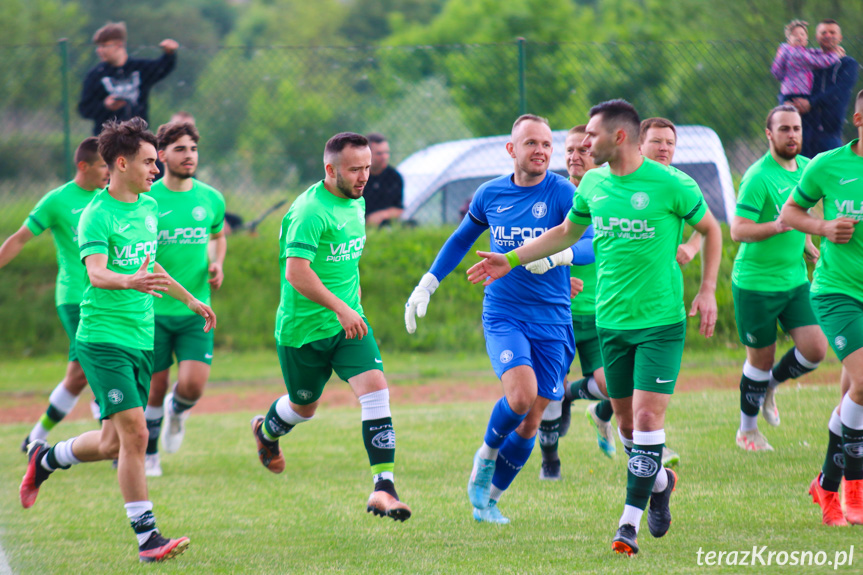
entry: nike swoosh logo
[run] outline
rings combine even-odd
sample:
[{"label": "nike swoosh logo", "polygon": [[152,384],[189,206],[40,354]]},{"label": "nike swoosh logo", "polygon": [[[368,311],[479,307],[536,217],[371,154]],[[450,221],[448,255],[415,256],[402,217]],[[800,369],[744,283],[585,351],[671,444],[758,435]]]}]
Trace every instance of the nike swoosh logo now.
[{"label": "nike swoosh logo", "polygon": [[515,206],[509,206],[509,207],[502,208],[504,207],[498,207],[497,209],[497,213],[501,213],[508,210],[512,209]]},{"label": "nike swoosh logo", "polygon": [[121,234],[123,232],[130,227],[131,224],[125,224],[127,225],[123,225],[119,226],[118,230]]},{"label": "nike swoosh logo", "polygon": [[844,179],[840,179],[839,184],[841,185],[845,185],[852,182],[856,181],[860,178],[846,179],[842,178]]},{"label": "nike swoosh logo", "polygon": [[656,378],[656,383],[660,384],[669,383],[674,381],[674,379],[668,380],[663,380],[659,378]]},{"label": "nike swoosh logo", "polygon": [[552,391],[552,393],[557,393],[558,389],[558,386],[555,386]]},{"label": "nike swoosh logo", "polygon": [[164,217],[171,213],[172,213],[173,210],[169,210],[169,211],[161,213],[159,213],[159,217]]},{"label": "nike swoosh logo", "polygon": [[778,193],[783,193],[793,188],[795,186],[791,186],[783,188],[779,190],[778,189]]},{"label": "nike swoosh logo", "polygon": [[77,214],[82,212],[85,208],[81,208],[79,209],[72,209],[71,212],[73,214]]},{"label": "nike swoosh logo", "polygon": [[211,359],[213,358],[213,354],[207,353],[205,355],[206,360],[207,359]]},{"label": "nike swoosh logo", "polygon": [[378,363],[382,364],[383,363],[381,359],[376,358],[374,359],[375,363]]},{"label": "nike swoosh logo", "polygon": [[347,220],[340,225],[337,226],[337,229],[340,230],[345,227],[345,226],[348,222]]},{"label": "nike swoosh logo", "polygon": [[596,201],[600,201],[608,198],[608,196],[606,195],[604,196],[594,197],[593,200]]}]

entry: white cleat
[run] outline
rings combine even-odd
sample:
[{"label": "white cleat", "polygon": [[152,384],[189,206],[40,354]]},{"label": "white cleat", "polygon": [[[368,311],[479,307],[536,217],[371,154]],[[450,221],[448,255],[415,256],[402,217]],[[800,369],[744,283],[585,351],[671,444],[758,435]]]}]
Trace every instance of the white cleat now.
[{"label": "white cleat", "polygon": [[188,410],[180,414],[175,414],[172,409],[173,393],[169,393],[165,398],[164,405],[164,420],[165,426],[162,435],[162,439],[164,450],[168,453],[174,453],[178,451],[182,444],[185,432],[185,421],[189,415]]},{"label": "white cleat", "polygon": [[161,477],[163,474],[160,462],[160,457],[158,453],[153,454],[147,454],[145,457],[145,475],[148,477]]},{"label": "white cleat", "polygon": [[736,442],[739,447],[747,451],[774,451],[773,447],[769,444],[763,434],[757,429],[751,430],[744,432],[738,428],[736,436]]},{"label": "white cleat", "polygon": [[777,406],[776,405],[775,395],[776,389],[775,387],[768,387],[767,389],[762,407],[762,414],[769,425],[776,427],[780,425],[780,418]]}]

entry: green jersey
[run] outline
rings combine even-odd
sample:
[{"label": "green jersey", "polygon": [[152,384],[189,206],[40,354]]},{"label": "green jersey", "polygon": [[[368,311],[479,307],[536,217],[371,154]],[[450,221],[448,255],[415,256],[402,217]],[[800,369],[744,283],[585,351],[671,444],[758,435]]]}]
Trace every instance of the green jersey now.
[{"label": "green jersey", "polygon": [[[805,234],[794,229],[773,236],[763,241],[741,244],[735,259],[732,272],[732,282],[740,288],[753,291],[787,291],[806,283],[808,279],[806,266],[803,257]],[[810,159],[797,155],[797,170],[792,172],[785,169],[768,152],[748,169],[742,179],[735,212],[737,216],[759,223],[768,223],[777,220],[782,207],[797,185]]]},{"label": "green jersey", "polygon": [[622,176],[613,175],[608,166],[587,171],[577,191],[569,219],[578,225],[594,225],[594,247],[597,269],[596,310],[597,326],[604,329],[632,330],[676,324],[685,319],[682,272],[676,261],[676,254],[684,220],[694,225],[704,217],[707,208],[700,190],[694,180],[675,168],[669,168],[644,157],[642,165],[632,173]]},{"label": "green jersey", "polygon": [[[863,220],[863,159],[851,149],[858,143],[856,139],[847,145],[818,155],[809,163],[792,197],[801,207],[810,208],[819,201],[823,199],[824,219],[829,221],[841,217]],[[844,244],[835,244],[823,237],[820,248],[821,252],[814,274],[811,294],[844,294],[863,302],[863,285],[860,272],[863,259],[863,227],[858,223],[849,242]]]},{"label": "green jersey", "polygon": [[[225,204],[222,194],[210,186],[193,179],[192,189],[184,192],[176,192],[168,189],[162,179],[153,184],[149,195],[157,201],[159,210],[158,252],[160,265],[179,283],[185,287],[195,298],[209,305],[210,298],[208,246],[211,234],[221,232],[224,222]],[[160,315],[180,316],[196,314],[182,302],[169,297],[155,300],[155,314]]]},{"label": "green jersey", "polygon": [[587,265],[572,265],[570,271],[570,277],[581,279],[583,282],[583,290],[576,297],[571,299],[571,309],[572,315],[595,315],[596,311],[596,287],[597,279],[596,264],[592,263]]},{"label": "green jersey", "polygon": [[[158,206],[155,200],[142,194],[135,203],[117,201],[106,190],[99,191],[81,215],[79,231],[80,260],[94,254],[108,255],[107,270],[120,274],[134,275],[149,254],[150,258],[148,270],[153,271],[157,247]],[[112,290],[93,287],[88,276],[81,306],[81,315],[77,333],[78,340],[90,343],[110,343],[140,350],[153,350],[154,332],[153,296],[132,289]]]},{"label": "green jersey", "polygon": [[82,189],[73,180],[64,185],[48,193],[41,199],[30,213],[24,224],[34,235],[38,236],[47,229],[51,230],[55,242],[58,267],[58,273],[55,285],[55,302],[57,306],[71,304],[77,305],[81,302],[86,281],[86,270],[79,260],[78,237],[79,220],[84,209],[94,197],[95,192]]},{"label": "green jersey", "polygon": [[360,300],[359,262],[365,242],[365,199],[354,200],[338,197],[330,193],[320,181],[299,196],[282,220],[279,239],[281,283],[281,298],[276,317],[275,336],[280,346],[299,347],[305,344],[334,336],[342,330],[335,313],[308,299],[295,290],[285,277],[286,262],[289,257],[302,258],[311,261],[311,270],[318,276],[325,287],[359,314],[364,315]]}]

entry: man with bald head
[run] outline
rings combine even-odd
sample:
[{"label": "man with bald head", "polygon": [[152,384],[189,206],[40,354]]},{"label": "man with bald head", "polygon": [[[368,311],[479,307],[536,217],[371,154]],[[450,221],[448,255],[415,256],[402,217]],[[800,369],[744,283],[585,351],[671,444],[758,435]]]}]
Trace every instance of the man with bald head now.
[{"label": "man with bald head", "polygon": [[[548,403],[562,398],[564,376],[574,356],[574,340],[571,320],[569,271],[563,266],[572,263],[573,250],[565,250],[549,259],[547,273],[539,275],[519,266],[507,279],[486,288],[483,309],[483,324],[489,357],[503,388],[503,396],[494,406],[481,447],[476,453],[468,487],[468,494],[476,521],[502,524],[510,522],[497,507],[498,501],[530,456],[543,412]],[[506,151],[513,160],[513,173],[489,181],[479,187],[460,226],[445,243],[428,272],[422,278],[407,302],[405,318],[408,333],[416,331],[416,317],[425,317],[430,297],[442,281],[458,264],[485,230],[491,230],[491,251],[503,253],[518,247],[564,221],[571,206],[575,188],[567,179],[548,170],[552,152],[552,134],[546,119],[533,115],[523,115],[515,121]]]}]

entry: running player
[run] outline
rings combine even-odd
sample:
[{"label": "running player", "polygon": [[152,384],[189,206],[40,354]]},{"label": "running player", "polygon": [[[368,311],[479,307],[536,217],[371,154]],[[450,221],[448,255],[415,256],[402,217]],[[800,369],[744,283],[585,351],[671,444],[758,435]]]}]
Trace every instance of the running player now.
[{"label": "running player", "polygon": [[[500,524],[510,523],[498,508],[499,500],[530,456],[543,412],[550,401],[561,400],[566,371],[574,357],[569,274],[562,266],[571,263],[573,251],[561,245],[562,252],[552,255],[554,268],[541,277],[521,268],[504,281],[489,287],[485,294],[482,319],[488,353],[495,373],[501,379],[504,395],[494,406],[481,447],[476,452],[468,485],[468,493],[476,521]],[[429,271],[424,275],[407,302],[405,316],[407,331],[412,334],[416,329],[416,316],[424,318],[430,297],[442,281],[460,262],[486,228],[491,230],[491,250],[504,252],[538,236],[564,220],[572,201],[574,187],[564,178],[548,170],[552,149],[552,134],[546,119],[533,115],[522,115],[515,122],[506,149],[514,161],[514,173],[494,179],[480,186],[461,225],[444,244]]]},{"label": "running player", "polygon": [[[811,483],[809,492],[815,502],[821,506],[823,523],[830,525],[863,524],[863,285],[860,280],[860,271],[863,260],[863,229],[859,224],[863,216],[863,131],[863,91],[857,93],[853,121],[858,131],[858,137],[845,146],[818,155],[807,166],[797,187],[782,209],[781,219],[795,229],[805,233],[822,236],[821,255],[815,270],[811,291],[812,308],[831,346],[843,365],[842,399],[828,422],[829,443],[821,474]],[[824,220],[814,217],[807,211],[819,201],[823,201]],[[845,510],[843,515],[838,492],[843,476]]]},{"label": "running player", "polygon": [[108,167],[99,154],[97,138],[91,137],[84,140],[78,147],[75,154],[76,172],[73,180],[45,195],[31,212],[20,229],[7,239],[0,247],[0,269],[17,256],[26,243],[46,230],[51,229],[57,253],[58,273],[55,288],[55,300],[60,321],[70,340],[68,360],[65,377],[50,394],[48,408],[23,441],[21,448],[25,454],[30,441],[46,439],[50,431],[72,410],[87,382],[77,356],[75,337],[79,319],[79,309],[86,281],[86,270],[80,263],[78,255],[78,228],[81,213],[94,196],[94,191],[108,185]]},{"label": "running player", "polygon": [[[801,117],[794,106],[785,104],[772,109],[767,117],[765,132],[769,143],[769,151],[752,165],[743,176],[731,229],[732,240],[742,242],[732,269],[732,289],[738,333],[747,355],[740,383],[740,426],[736,434],[736,445],[747,451],[774,450],[757,427],[757,416],[763,404],[763,416],[770,425],[779,426],[780,420],[775,401],[775,387],[792,377],[796,378],[815,369],[826,353],[827,343],[810,305],[810,288],[804,255],[812,261],[817,260],[818,251],[806,235],[792,229],[779,217],[781,208],[800,180],[809,159],[799,155],[802,139]],[[791,336],[795,345],[775,364],[777,321],[783,330]]]},{"label": "running player", "polygon": [[[223,264],[228,243],[223,230],[225,203],[220,192],[194,178],[198,163],[198,132],[193,123],[181,122],[162,125],[157,132],[159,158],[165,167],[165,176],[153,184],[149,195],[159,204],[159,263],[198,299],[210,305],[210,288],[219,289],[223,280]],[[185,422],[192,408],[202,395],[209,376],[213,353],[213,332],[203,332],[202,327],[205,320],[176,300],[165,298],[155,301],[154,372],[151,381],[149,400],[145,412],[149,434],[146,462],[147,476],[162,476],[158,448],[158,441],[164,414],[166,431],[162,438],[166,452],[173,453],[180,448],[185,432]],[[174,354],[178,362],[178,380],[172,392],[166,395]],[[207,251],[211,243],[215,248],[214,259],[210,263]]]},{"label": "running player", "polygon": [[33,441],[28,448],[28,466],[19,491],[23,508],[34,505],[41,485],[53,471],[84,462],[118,459],[118,480],[127,515],[138,540],[140,562],[151,562],[169,559],[184,551],[189,544],[188,538],[166,539],[158,531],[148,494],[145,472],[146,427],[144,412],[152,370],[154,329],[153,296],[162,297],[162,292],[180,300],[207,320],[203,330],[215,328],[216,316],[208,306],[196,299],[168,275],[155,260],[157,242],[158,208],[155,200],[142,194],[149,190],[156,174],[156,139],[142,119],[134,118],[126,122],[107,122],[99,138],[99,152],[110,168],[110,186],[96,195],[81,215],[79,231],[80,252],[88,277],[81,306],[81,317],[76,335],[79,360],[101,408],[102,428],[56,444],[50,448],[44,440]]},{"label": "running player", "polygon": [[[566,435],[570,426],[572,401],[576,399],[601,400],[588,406],[586,415],[595,428],[599,447],[607,457],[616,456],[615,432],[610,422],[613,411],[607,396],[605,377],[596,329],[595,311],[596,271],[592,244],[594,235],[593,226],[589,226],[574,248],[573,264],[570,270],[572,293],[579,292],[571,300],[572,323],[582,378],[572,383],[564,381],[564,398],[559,402],[550,402],[543,415],[538,434],[542,458],[540,480],[558,480],[561,476],[561,466],[558,450],[558,438]],[[578,125],[569,130],[565,142],[565,159],[570,182],[577,187],[586,172],[596,167],[588,149],[583,146],[586,125]],[[533,272],[537,264],[546,260],[540,260],[526,265],[526,269]]]},{"label": "running player", "polygon": [[592,222],[595,229],[594,249],[597,262],[597,325],[607,379],[607,388],[629,460],[626,503],[612,547],[617,553],[637,554],[637,528],[649,500],[648,524],[653,537],[663,537],[671,524],[669,501],[677,482],[676,473],[661,466],[661,449],[664,442],[664,417],[679,371],[686,327],[681,272],[675,257],[684,221],[690,223],[705,236],[704,268],[701,287],[693,302],[690,316],[701,312],[701,334],[710,338],[716,322],[715,286],[721,254],[721,232],[695,182],[680,171],[643,158],[637,149],[640,124],[636,110],[624,100],[612,100],[592,107],[585,142],[596,164],[609,163],[584,175],[568,219],[529,244],[506,253],[477,252],[484,259],[468,270],[468,280],[490,286],[520,264],[553,254],[573,243]]},{"label": "running player", "polygon": [[396,438],[391,415],[387,382],[383,373],[383,364],[372,330],[365,317],[360,300],[359,262],[365,242],[365,205],[362,195],[370,172],[371,152],[366,137],[353,133],[340,133],[329,139],[324,150],[325,178],[299,196],[283,219],[279,239],[280,264],[282,273],[280,306],[277,313],[275,334],[278,344],[278,355],[288,393],[272,404],[266,416],[258,415],[251,422],[260,461],[272,473],[281,473],[285,468],[285,460],[279,447],[279,438],[314,416],[324,387],[333,371],[350,385],[361,405],[362,435],[372,472],[374,489],[367,503],[367,511],[402,522],[410,517],[411,509],[398,498],[394,484],[394,469]]}]

